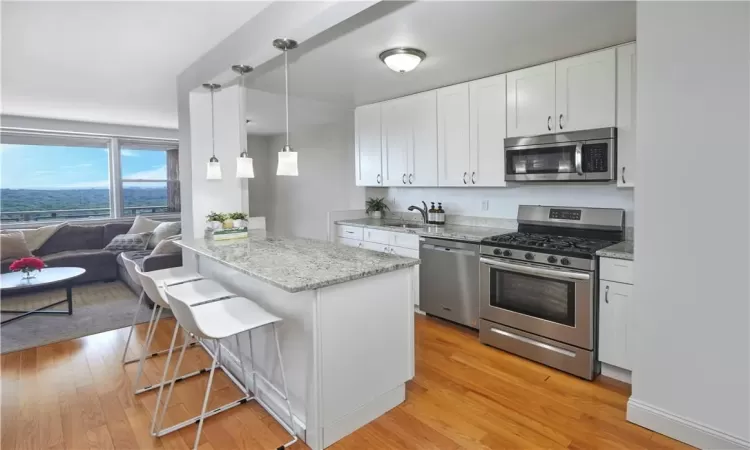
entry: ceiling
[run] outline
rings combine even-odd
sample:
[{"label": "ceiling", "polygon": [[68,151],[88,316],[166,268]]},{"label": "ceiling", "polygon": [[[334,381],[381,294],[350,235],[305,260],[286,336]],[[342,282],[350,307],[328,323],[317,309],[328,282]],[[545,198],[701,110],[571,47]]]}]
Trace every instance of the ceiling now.
[{"label": "ceiling", "polygon": [[[636,20],[635,2],[573,2],[499,1],[490,2],[381,2],[346,21],[303,43],[290,54],[290,89],[293,95],[334,103],[348,108],[522,68],[626,42],[635,40]],[[380,51],[397,46],[412,46],[427,52],[427,59],[414,71],[404,75],[393,72],[377,59]],[[262,67],[248,77],[248,87],[269,92],[283,93],[283,70],[279,57]]]},{"label": "ceiling", "polygon": [[176,77],[183,70],[267,6],[268,2],[232,1],[106,2],[35,2],[2,2],[2,114],[170,128],[177,128],[177,98]]}]

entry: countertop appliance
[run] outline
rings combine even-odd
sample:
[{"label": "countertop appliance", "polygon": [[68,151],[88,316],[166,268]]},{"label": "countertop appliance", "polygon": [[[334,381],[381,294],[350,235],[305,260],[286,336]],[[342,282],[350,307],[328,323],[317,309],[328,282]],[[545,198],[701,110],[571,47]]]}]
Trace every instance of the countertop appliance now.
[{"label": "countertop appliance", "polygon": [[624,209],[582,208],[520,205],[518,213],[519,232],[485,238],[481,241],[480,274],[480,342],[485,343],[590,380],[600,371],[596,360],[598,309],[598,285],[596,251],[624,240]]},{"label": "countertop appliance", "polygon": [[616,178],[616,142],[617,132],[616,128],[603,128],[599,129],[516,138],[508,138],[504,140],[506,163],[506,181],[610,181]]},{"label": "countertop appliance", "polygon": [[476,329],[479,329],[479,245],[465,242],[432,238],[420,238],[420,309],[426,313],[432,315]]}]

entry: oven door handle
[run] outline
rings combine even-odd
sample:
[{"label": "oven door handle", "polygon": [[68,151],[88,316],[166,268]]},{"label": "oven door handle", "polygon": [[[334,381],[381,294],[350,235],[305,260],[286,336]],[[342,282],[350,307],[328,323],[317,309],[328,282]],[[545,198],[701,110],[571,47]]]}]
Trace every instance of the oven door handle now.
[{"label": "oven door handle", "polygon": [[580,141],[576,146],[575,151],[575,165],[576,173],[581,176],[583,176],[582,159],[582,149],[583,145]]},{"label": "oven door handle", "polygon": [[591,275],[587,273],[561,271],[507,263],[486,258],[480,258],[480,262],[492,266],[502,268],[511,272],[526,274],[571,281],[588,281],[591,279]]}]

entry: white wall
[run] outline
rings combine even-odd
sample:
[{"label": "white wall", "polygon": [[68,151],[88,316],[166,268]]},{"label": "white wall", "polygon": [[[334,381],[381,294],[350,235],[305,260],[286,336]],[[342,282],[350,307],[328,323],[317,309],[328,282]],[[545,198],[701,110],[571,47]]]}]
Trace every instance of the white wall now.
[{"label": "white wall", "polygon": [[271,182],[275,172],[271,173],[269,170],[269,138],[262,136],[257,136],[249,135],[247,138],[247,149],[249,156],[253,158],[254,172],[255,178],[247,180],[248,199],[245,203],[249,206],[249,215],[255,217],[268,217],[271,213]]},{"label": "white wall", "polygon": [[268,229],[283,234],[327,240],[327,212],[335,210],[361,209],[365,199],[365,189],[354,185],[354,137],[353,114],[350,120],[340,124],[327,125],[292,133],[290,139],[291,146],[298,152],[299,177],[275,176],[279,151],[286,141],[283,135],[275,136],[269,139],[268,173],[271,177],[271,214],[267,217]]},{"label": "white wall", "polygon": [[635,201],[635,287],[631,349],[633,389],[627,419],[701,447],[728,448],[738,444],[750,446],[750,303],[748,251],[750,246],[749,194],[750,62],[750,5],[746,2],[639,2],[637,13],[638,150]]},{"label": "white wall", "polygon": [[[517,215],[518,205],[524,204],[541,205],[620,208],[626,209],[626,223],[631,227],[633,223],[633,189],[618,189],[614,184],[606,185],[587,185],[558,183],[541,185],[524,185],[520,184],[503,188],[367,188],[367,197],[385,197],[390,208],[394,211],[405,211],[411,205],[421,206],[421,201],[426,201],[429,208],[430,202],[442,202],[447,214],[515,219]],[[486,211],[481,209],[483,200],[489,200],[489,207]]]},{"label": "white wall", "polygon": [[71,132],[93,134],[99,134],[111,136],[126,137],[137,137],[167,139],[178,139],[178,131],[175,129],[157,128],[100,123],[52,119],[6,115],[0,116],[0,126],[4,127],[33,130]]}]

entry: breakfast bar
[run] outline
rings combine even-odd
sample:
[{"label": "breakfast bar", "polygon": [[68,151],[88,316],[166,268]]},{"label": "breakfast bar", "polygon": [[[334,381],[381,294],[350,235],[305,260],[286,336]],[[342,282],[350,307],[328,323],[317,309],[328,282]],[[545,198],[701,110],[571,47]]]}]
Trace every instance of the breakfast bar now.
[{"label": "breakfast bar", "polygon": [[[279,328],[279,336],[294,420],[290,426],[313,450],[326,448],[404,401],[405,397],[405,382],[414,377],[414,327],[413,306],[417,289],[419,260],[311,239],[276,236],[262,230],[253,230],[247,239],[220,241],[197,239],[176,241],[183,249],[185,265],[193,265],[199,273],[220,283],[235,294],[249,298],[271,313],[284,319]],[[262,330],[253,333],[254,367],[277,386],[281,386],[281,376],[273,337]],[[245,382],[277,417],[285,418],[286,405],[274,390],[259,383],[256,390],[250,379]],[[242,344],[243,354],[239,355],[234,343],[224,342],[223,362],[235,375],[240,376],[239,356],[247,363],[250,358],[247,344]]]}]

